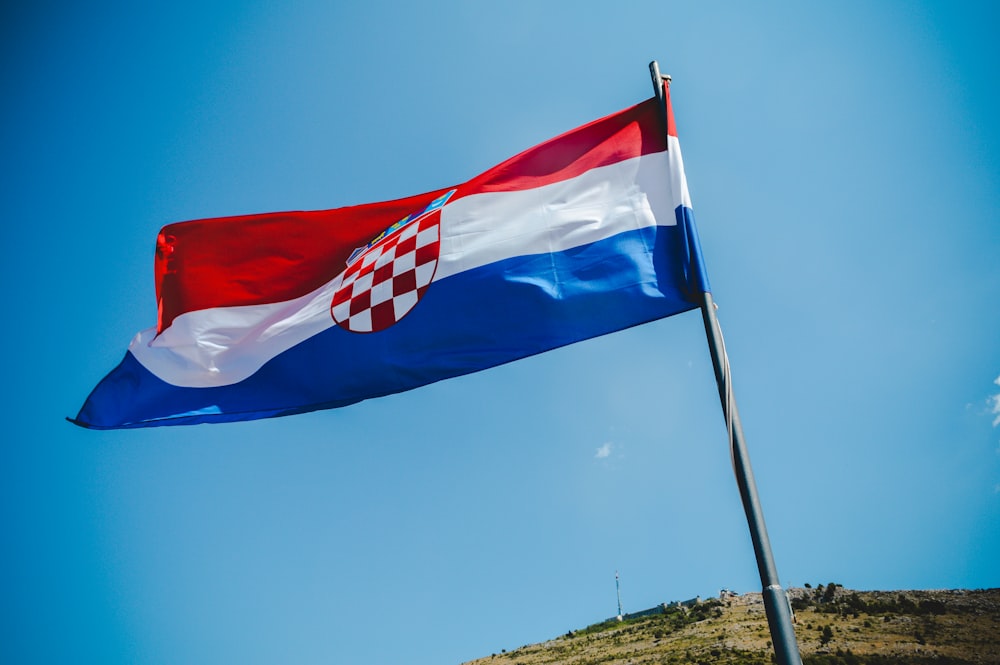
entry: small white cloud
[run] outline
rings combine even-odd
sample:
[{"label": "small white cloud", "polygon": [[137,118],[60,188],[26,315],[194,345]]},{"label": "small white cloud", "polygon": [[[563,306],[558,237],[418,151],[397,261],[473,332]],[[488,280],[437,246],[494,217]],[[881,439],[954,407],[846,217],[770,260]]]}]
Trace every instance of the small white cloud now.
[{"label": "small white cloud", "polygon": [[[989,396],[988,401],[990,405],[990,413],[996,415],[992,423],[994,427],[1000,426],[1000,394]],[[1000,387],[1000,376],[993,382]]]},{"label": "small white cloud", "polygon": [[599,459],[603,459],[609,457],[612,451],[613,446],[611,442],[606,442],[597,449],[595,454],[595,458]]}]

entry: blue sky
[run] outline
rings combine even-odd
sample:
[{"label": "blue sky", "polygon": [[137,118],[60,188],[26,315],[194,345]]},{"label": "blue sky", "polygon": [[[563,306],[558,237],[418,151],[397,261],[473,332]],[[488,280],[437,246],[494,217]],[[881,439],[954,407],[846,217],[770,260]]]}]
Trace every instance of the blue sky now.
[{"label": "blue sky", "polygon": [[456,663],[545,639],[615,614],[614,571],[619,570],[626,612],[669,600],[759,589],[700,319],[689,313],[495,369],[349,408],[253,423],[101,433],[68,425],[92,386],[119,361],[132,334],[154,323],[152,251],[159,227],[185,219],[293,209],[320,209],[405,196],[460,182],[535,143],[651,96],[649,59],[673,76],[673,101],[703,247],[733,367],[736,392],[783,585],[835,581],[859,589],[994,587],[1000,584],[1000,100],[996,88],[1000,11],[991,3],[900,2],[330,3],[304,1],[276,3],[34,3],[0,9],[2,211],[6,414],[0,451],[0,661],[15,663]]}]

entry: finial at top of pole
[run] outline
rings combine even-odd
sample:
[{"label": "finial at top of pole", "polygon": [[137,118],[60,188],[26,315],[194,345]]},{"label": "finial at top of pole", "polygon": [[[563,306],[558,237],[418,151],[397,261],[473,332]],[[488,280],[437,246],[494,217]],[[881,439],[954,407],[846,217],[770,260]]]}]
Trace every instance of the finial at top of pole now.
[{"label": "finial at top of pole", "polygon": [[655,95],[661,107],[661,111],[665,114],[666,110],[666,99],[664,91],[663,81],[665,80],[669,83],[671,79],[670,75],[663,76],[661,75],[657,61],[654,60],[649,63],[649,68]]},{"label": "finial at top of pole", "polygon": [[649,64],[650,73],[652,78],[654,87],[658,89],[661,87],[663,79],[669,83],[672,79],[672,78],[669,74],[661,75],[657,61],[653,60]]}]

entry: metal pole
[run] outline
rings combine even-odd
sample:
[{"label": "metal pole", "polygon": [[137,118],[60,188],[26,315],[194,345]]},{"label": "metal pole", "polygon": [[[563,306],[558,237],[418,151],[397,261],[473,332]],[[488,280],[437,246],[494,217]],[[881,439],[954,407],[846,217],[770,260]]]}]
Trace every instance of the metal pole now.
[{"label": "metal pole", "polygon": [[[762,596],[778,665],[801,665],[802,661],[792,623],[791,610],[786,593],[780,586],[754,478],[732,389],[730,367],[720,326],[716,314],[716,307],[710,292],[705,291],[702,295],[701,310],[729,437],[733,466],[750,533],[762,585]],[[663,113],[664,125],[666,129],[666,97],[657,62],[653,60],[649,66],[653,84]],[[693,260],[702,261],[695,236],[693,236]],[[689,230],[694,234],[693,224]]]}]

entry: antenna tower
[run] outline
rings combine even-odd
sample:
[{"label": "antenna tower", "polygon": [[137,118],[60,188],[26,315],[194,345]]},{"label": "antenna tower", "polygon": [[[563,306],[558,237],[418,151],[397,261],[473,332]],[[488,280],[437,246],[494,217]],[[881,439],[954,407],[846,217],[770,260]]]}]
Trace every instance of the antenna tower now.
[{"label": "antenna tower", "polygon": [[621,600],[620,589],[619,574],[617,569],[615,575],[616,584],[616,588],[618,607],[618,611],[617,618],[620,622],[623,618],[623,614]]}]

